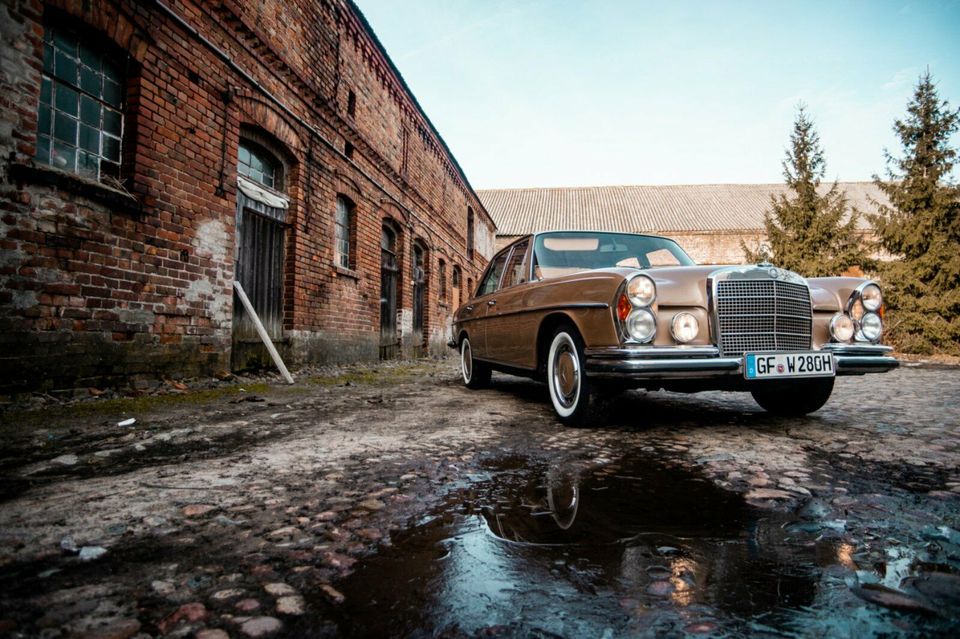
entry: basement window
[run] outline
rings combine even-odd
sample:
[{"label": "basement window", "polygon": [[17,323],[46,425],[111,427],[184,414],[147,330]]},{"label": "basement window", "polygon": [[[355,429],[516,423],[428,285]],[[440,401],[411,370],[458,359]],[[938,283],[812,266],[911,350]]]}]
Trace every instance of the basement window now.
[{"label": "basement window", "polygon": [[35,158],[37,162],[99,181],[120,176],[121,149],[124,126],[124,57],[104,52],[95,39],[63,25],[48,22],[44,24],[43,57]]}]

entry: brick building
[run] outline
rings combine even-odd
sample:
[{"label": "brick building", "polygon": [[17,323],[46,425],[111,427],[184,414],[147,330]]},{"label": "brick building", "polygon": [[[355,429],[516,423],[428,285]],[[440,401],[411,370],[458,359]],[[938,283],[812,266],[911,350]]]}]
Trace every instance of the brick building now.
[{"label": "brick building", "polygon": [[263,362],[264,352],[232,287],[239,281],[289,365],[412,355],[443,348],[450,314],[493,251],[495,226],[455,159],[415,99],[358,9],[348,0],[84,0],[6,0],[0,14],[0,391],[107,384],[141,376],[191,376]]},{"label": "brick building", "polygon": [[[771,198],[787,192],[784,184],[728,184],[724,185],[653,185],[553,188],[499,189],[478,191],[480,198],[496,222],[498,229],[497,246],[504,246],[518,236],[542,230],[568,229],[601,230],[662,234],[674,239],[700,264],[740,264],[745,260],[740,241],[753,248],[765,240],[764,212],[770,209]],[[865,182],[846,182],[839,185],[851,205],[862,213],[875,212],[875,202],[886,198],[874,184]],[[869,233],[868,221],[861,215],[858,226],[865,235]],[[825,190],[831,186],[824,183],[821,188]]]}]

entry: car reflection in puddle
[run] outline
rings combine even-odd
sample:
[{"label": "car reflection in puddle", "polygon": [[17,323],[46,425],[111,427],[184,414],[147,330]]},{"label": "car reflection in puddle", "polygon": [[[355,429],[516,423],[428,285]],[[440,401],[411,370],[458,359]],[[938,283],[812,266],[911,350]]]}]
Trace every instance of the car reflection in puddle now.
[{"label": "car reflection in puddle", "polygon": [[744,634],[902,632],[879,612],[867,610],[849,592],[843,578],[852,571],[851,548],[835,535],[798,533],[792,517],[751,508],[737,495],[720,489],[692,472],[634,456],[598,469],[569,464],[537,467],[524,458],[501,459],[489,467],[490,475],[458,493],[432,520],[393,537],[394,545],[363,562],[356,573],[340,584],[347,602],[334,613],[339,619],[338,634],[354,636],[520,636],[611,637],[676,633]]}]

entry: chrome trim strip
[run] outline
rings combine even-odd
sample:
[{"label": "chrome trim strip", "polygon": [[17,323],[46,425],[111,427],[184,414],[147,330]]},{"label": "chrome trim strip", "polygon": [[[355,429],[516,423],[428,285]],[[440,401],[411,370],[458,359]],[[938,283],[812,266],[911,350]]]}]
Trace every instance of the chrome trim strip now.
[{"label": "chrome trim strip", "polygon": [[881,356],[893,352],[893,347],[886,345],[863,343],[827,343],[822,346],[821,350],[829,351],[838,356]]},{"label": "chrome trim strip", "polygon": [[591,376],[602,377],[624,377],[632,379],[657,379],[702,378],[740,375],[742,368],[742,358],[718,358],[662,359],[645,360],[641,359],[613,359],[609,360],[588,358],[585,366]]},{"label": "chrome trim strip", "polygon": [[[718,357],[719,350],[712,346],[700,346],[686,347],[672,347],[622,348],[610,347],[586,349],[586,369],[591,376],[606,378],[649,379],[697,379],[742,375],[743,357]],[[820,349],[834,354],[837,375],[850,375],[887,372],[899,366],[899,361],[886,354],[893,350],[889,346],[829,344]]]},{"label": "chrome trim strip", "polygon": [[843,375],[886,372],[899,367],[899,361],[892,357],[871,355],[867,356],[839,355],[835,357],[838,375]]}]

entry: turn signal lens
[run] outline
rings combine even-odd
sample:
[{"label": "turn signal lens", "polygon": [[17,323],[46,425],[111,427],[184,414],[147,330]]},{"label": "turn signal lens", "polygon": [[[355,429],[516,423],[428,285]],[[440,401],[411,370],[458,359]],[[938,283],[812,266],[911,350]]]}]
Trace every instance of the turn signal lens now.
[{"label": "turn signal lens", "polygon": [[882,334],[882,321],[878,315],[874,313],[865,313],[860,322],[860,329],[863,337],[872,342],[878,342]]},{"label": "turn signal lens", "polygon": [[868,311],[875,312],[882,306],[882,295],[878,285],[870,283],[861,290],[861,298],[864,308]]},{"label": "turn signal lens", "polygon": [[627,332],[631,338],[639,342],[644,343],[649,342],[654,336],[656,332],[656,321],[652,312],[646,309],[638,309],[630,313],[625,323]]},{"label": "turn signal lens", "polygon": [[674,316],[671,327],[671,332],[675,340],[679,343],[686,343],[691,341],[696,338],[699,332],[699,323],[695,316],[690,313],[682,312]]},{"label": "turn signal lens", "polygon": [[621,322],[625,322],[629,314],[632,309],[632,305],[628,299],[626,294],[621,294],[617,304],[617,315]]},{"label": "turn signal lens", "polygon": [[839,342],[849,342],[852,338],[855,332],[855,326],[853,320],[844,313],[837,313],[832,319],[830,325],[830,332],[833,338]]},{"label": "turn signal lens", "polygon": [[645,275],[637,275],[630,280],[627,285],[627,294],[631,303],[635,306],[640,307],[649,306],[655,300],[656,294],[656,288],[652,279]]}]

